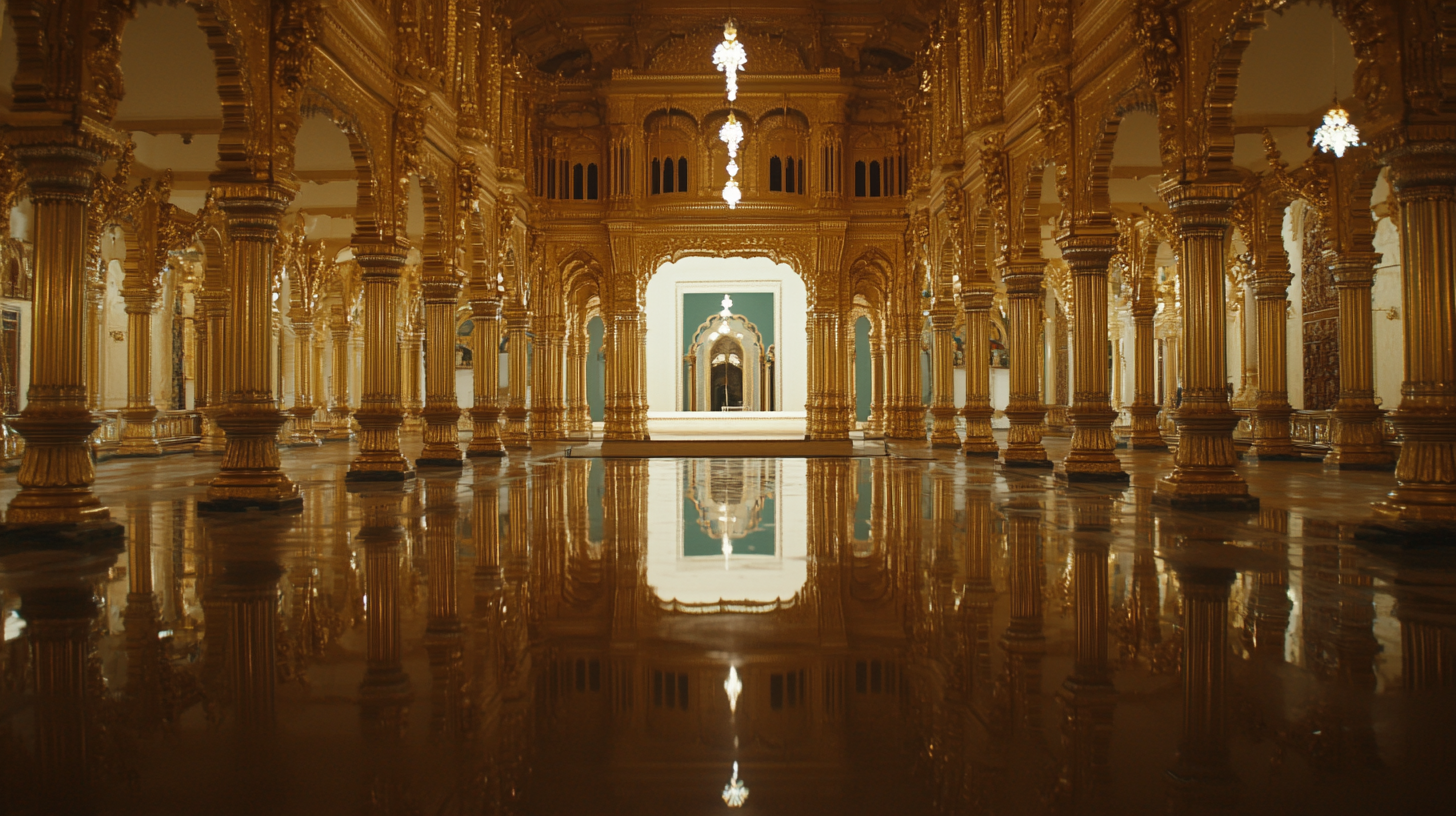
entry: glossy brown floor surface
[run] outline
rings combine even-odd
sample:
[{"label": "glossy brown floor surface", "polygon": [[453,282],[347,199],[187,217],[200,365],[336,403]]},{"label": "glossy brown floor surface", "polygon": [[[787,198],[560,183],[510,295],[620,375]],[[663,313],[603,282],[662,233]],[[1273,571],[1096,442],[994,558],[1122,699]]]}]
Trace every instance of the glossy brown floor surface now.
[{"label": "glossy brown floor surface", "polygon": [[1171,465],[1167,454],[1119,452],[1133,476],[1130,487],[1058,487],[1050,471],[1010,471],[948,453],[837,460],[576,460],[554,455],[476,461],[457,473],[425,471],[406,485],[346,485],[347,444],[283,453],[306,498],[301,514],[200,516],[195,507],[219,461],[188,456],[100,464],[97,489],[127,530],[126,550],[40,551],[22,547],[0,554],[0,813],[293,814],[722,814],[731,783],[749,792],[739,812],[783,814],[1022,813],[1435,813],[1448,811],[1456,783],[1456,556],[1357,545],[1353,534],[1391,482],[1389,474],[1327,473],[1314,463],[1270,463],[1242,468],[1263,508],[1255,514],[1192,514],[1153,506],[1152,482]]}]

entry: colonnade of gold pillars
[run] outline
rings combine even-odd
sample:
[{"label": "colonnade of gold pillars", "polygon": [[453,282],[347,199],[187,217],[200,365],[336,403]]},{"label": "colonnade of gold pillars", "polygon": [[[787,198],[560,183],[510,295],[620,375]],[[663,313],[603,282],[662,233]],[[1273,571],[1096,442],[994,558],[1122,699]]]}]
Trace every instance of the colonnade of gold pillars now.
[{"label": "colonnade of gold pillars", "polygon": [[508,365],[508,393],[505,411],[505,425],[503,439],[505,447],[515,449],[529,449],[531,440],[529,427],[530,411],[527,399],[527,389],[530,317],[524,306],[514,301],[504,307],[504,320],[507,337]]},{"label": "colonnade of gold pillars", "polygon": [[817,309],[810,312],[807,319],[808,345],[809,402],[807,408],[806,439],[816,440],[849,439],[853,407],[849,391],[851,382],[850,355],[844,350],[852,346],[852,330],[845,330],[850,324],[845,315],[834,309]]},{"label": "colonnade of gold pillars", "polygon": [[532,440],[545,441],[563,440],[567,438],[565,423],[566,408],[562,394],[566,384],[563,370],[566,343],[564,318],[558,314],[542,314],[534,320],[535,338],[531,362],[531,375],[532,381],[530,407],[531,420],[530,435]]},{"label": "colonnade of gold pillars", "polygon": [[1328,253],[1327,260],[1331,265],[1338,299],[1339,363],[1339,397],[1331,416],[1331,450],[1324,462],[1343,470],[1388,470],[1394,465],[1394,456],[1385,443],[1382,419],[1374,399],[1373,360],[1372,292],[1375,266],[1380,256],[1372,253]]},{"label": "colonnade of gold pillars", "polygon": [[329,410],[329,421],[328,440],[346,440],[352,438],[349,377],[351,362],[349,348],[351,336],[348,313],[345,307],[334,306],[330,324],[333,356],[332,381],[333,389],[332,404]]},{"label": "colonnade of gold pillars", "polygon": [[314,416],[317,409],[313,396],[313,323],[311,319],[296,318],[292,321],[295,334],[295,388],[294,405],[291,413],[294,418],[294,427],[291,442],[298,445],[316,445],[319,440],[314,428]]},{"label": "colonnade of gold pillars", "polygon": [[1273,461],[1297,459],[1290,433],[1290,417],[1292,412],[1287,393],[1287,327],[1288,287],[1292,279],[1280,236],[1280,245],[1264,253],[1262,267],[1256,270],[1253,282],[1255,301],[1259,381],[1254,412],[1255,420],[1250,455],[1256,459]]},{"label": "colonnade of gold pillars", "polygon": [[954,343],[955,305],[953,299],[947,298],[943,302],[938,301],[931,313],[931,359],[932,403],[930,409],[932,420],[930,442],[933,447],[960,447],[961,442],[956,430],[957,411],[954,402]]},{"label": "colonnade of gold pillars", "polygon": [[[154,402],[152,379],[152,316],[157,308],[160,294],[140,281],[127,281],[122,290],[128,322],[127,333],[127,404],[121,413],[124,422],[118,454],[128,456],[152,456],[162,453],[156,437],[154,420],[159,411]],[[137,263],[145,263],[148,259],[142,258]]]}]

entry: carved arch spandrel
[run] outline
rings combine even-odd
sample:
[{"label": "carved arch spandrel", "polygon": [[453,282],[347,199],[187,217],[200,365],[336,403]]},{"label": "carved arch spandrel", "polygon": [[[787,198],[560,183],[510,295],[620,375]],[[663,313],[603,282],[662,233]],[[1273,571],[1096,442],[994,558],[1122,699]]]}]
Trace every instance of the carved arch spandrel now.
[{"label": "carved arch spandrel", "polygon": [[387,157],[388,134],[376,126],[366,125],[368,113],[351,107],[332,94],[327,85],[308,89],[301,105],[304,115],[319,115],[327,118],[344,133],[348,140],[357,182],[354,235],[368,241],[384,240],[394,236],[394,225],[389,217],[393,195],[392,184],[376,184],[376,179],[391,177],[388,172],[380,173],[380,156]]},{"label": "carved arch spandrel", "polygon": [[1088,223],[1111,215],[1110,178],[1116,142],[1124,119],[1131,112],[1144,112],[1158,116],[1158,106],[1152,91],[1135,79],[1123,91],[1102,103],[1098,111],[1085,117],[1082,122],[1085,137],[1078,142],[1088,146],[1074,158],[1080,165],[1079,177],[1083,180],[1075,189],[1076,204],[1073,208],[1073,223]]}]

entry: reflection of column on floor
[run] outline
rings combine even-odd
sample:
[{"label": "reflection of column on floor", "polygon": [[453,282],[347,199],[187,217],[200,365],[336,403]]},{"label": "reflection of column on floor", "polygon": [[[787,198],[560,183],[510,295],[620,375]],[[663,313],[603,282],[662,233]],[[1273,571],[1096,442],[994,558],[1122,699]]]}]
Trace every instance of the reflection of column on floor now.
[{"label": "reflection of column on floor", "polygon": [[993,526],[995,513],[991,502],[990,483],[985,473],[968,473],[968,488],[965,495],[966,509],[965,574],[961,597],[961,609],[964,617],[965,661],[963,668],[968,701],[983,702],[993,683],[991,656],[991,621],[996,593],[992,580],[991,553],[996,544]]},{"label": "reflection of column on floor", "polygon": [[818,620],[819,644],[821,648],[844,648],[847,644],[839,566],[850,556],[839,551],[851,541],[854,516],[852,481],[853,460],[820,458],[806,461],[808,495],[821,498],[811,503],[808,524],[809,570],[805,591],[811,595],[807,600],[814,608]]},{"label": "reflection of column on floor", "polygon": [[1187,813],[1229,809],[1233,805],[1235,778],[1230,762],[1227,723],[1228,599],[1235,572],[1231,569],[1174,564],[1183,596],[1183,728],[1174,766],[1168,771],[1170,808],[1175,812]]},{"label": "reflection of column on floor", "polygon": [[465,698],[464,631],[459,614],[458,591],[459,575],[456,555],[458,505],[456,499],[457,479],[428,479],[425,484],[427,525],[424,536],[428,583],[428,611],[425,640],[431,671],[431,733],[455,739],[461,736],[466,730],[467,702]]}]

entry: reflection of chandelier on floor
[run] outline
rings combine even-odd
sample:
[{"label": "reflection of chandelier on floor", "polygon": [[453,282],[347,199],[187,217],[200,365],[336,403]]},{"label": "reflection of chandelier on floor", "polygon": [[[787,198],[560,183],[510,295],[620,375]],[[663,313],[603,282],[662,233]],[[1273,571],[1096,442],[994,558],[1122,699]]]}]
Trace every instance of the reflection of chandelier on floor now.
[{"label": "reflection of chandelier on floor", "polygon": [[744,783],[738,776],[738,764],[735,760],[733,764],[733,771],[729,782],[725,787],[722,794],[723,801],[731,808],[741,807],[749,796],[749,790]]}]

